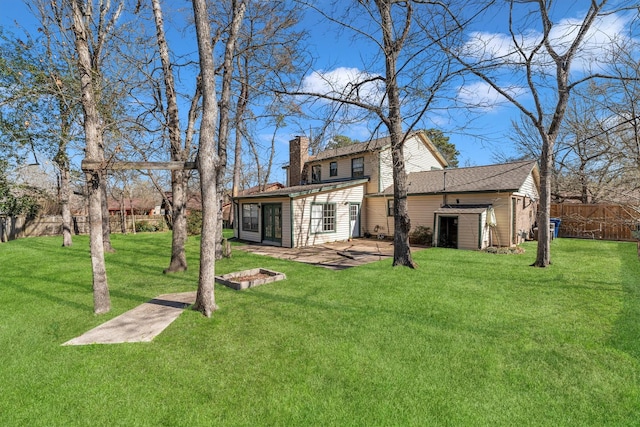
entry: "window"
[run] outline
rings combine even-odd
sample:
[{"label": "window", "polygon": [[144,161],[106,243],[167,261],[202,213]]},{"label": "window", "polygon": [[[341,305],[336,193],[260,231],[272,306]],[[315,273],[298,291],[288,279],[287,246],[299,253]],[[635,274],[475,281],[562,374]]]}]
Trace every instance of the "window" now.
[{"label": "window", "polygon": [[394,200],[392,199],[388,199],[387,202],[387,215],[390,216],[394,216]]},{"label": "window", "polygon": [[364,158],[362,157],[358,157],[360,158],[356,158],[352,159],[352,177],[363,177],[364,175]]},{"label": "window", "polygon": [[259,216],[258,211],[258,204],[252,203],[254,204],[242,204],[242,230],[247,231],[258,232],[258,220]]},{"label": "window", "polygon": [[336,218],[336,205],[332,203],[327,203],[323,204],[311,204],[311,232],[314,233],[335,232]]},{"label": "window", "polygon": [[333,161],[335,162],[330,162],[330,177],[334,177],[337,176],[338,172],[337,167],[337,162]]},{"label": "window", "polygon": [[321,182],[321,165],[316,165],[312,166],[312,183],[317,183]]}]

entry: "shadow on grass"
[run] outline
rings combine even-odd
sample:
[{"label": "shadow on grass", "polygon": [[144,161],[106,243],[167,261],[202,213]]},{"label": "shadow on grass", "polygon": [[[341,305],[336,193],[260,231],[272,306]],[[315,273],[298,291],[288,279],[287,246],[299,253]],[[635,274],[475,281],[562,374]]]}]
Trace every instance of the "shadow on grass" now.
[{"label": "shadow on grass", "polygon": [[640,284],[638,279],[640,276],[640,259],[637,258],[634,245],[632,254],[628,254],[621,250],[620,251],[622,257],[620,270],[623,295],[622,294],[623,307],[615,323],[609,344],[613,347],[628,354],[640,362],[640,326]]}]

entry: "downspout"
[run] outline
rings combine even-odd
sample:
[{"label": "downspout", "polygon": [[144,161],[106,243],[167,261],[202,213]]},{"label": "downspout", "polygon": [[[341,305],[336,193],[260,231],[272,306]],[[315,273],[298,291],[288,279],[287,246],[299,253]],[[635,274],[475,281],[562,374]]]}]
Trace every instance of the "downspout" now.
[{"label": "downspout", "polygon": [[482,227],[483,229],[482,213],[479,214],[478,231],[478,249],[481,250],[482,248],[482,236],[483,238]]},{"label": "downspout", "polygon": [[290,197],[290,211],[289,215],[290,219],[290,247],[292,248],[296,247],[294,245],[294,219],[295,217],[293,208],[294,202],[293,204],[293,199],[294,198]]}]

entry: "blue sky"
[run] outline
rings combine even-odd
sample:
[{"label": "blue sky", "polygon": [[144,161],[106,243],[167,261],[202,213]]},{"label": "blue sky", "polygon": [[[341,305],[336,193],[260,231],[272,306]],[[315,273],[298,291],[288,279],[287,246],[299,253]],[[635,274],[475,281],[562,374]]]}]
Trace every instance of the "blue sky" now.
[{"label": "blue sky", "polygon": [[[474,111],[472,115],[457,113],[446,115],[435,113],[427,115],[424,127],[438,127],[448,135],[461,153],[459,158],[461,166],[490,164],[496,162],[496,152],[513,153],[508,136],[511,126],[511,120],[519,118],[519,113],[512,105],[498,104],[499,96],[485,84],[476,80],[468,80],[466,84],[453,89],[452,97],[471,102],[484,102],[485,106]],[[346,79],[349,74],[367,71],[362,60],[370,54],[366,45],[345,41],[348,35],[340,35],[328,25],[323,25],[319,17],[309,14],[303,23],[310,31],[309,44],[317,59],[314,70],[324,76],[330,75],[339,80]],[[491,54],[503,53],[511,45],[505,26],[507,17],[504,13],[496,13],[494,17],[478,26],[472,40],[483,42]],[[562,44],[566,34],[570,33],[575,17],[581,17],[589,2],[585,0],[563,0],[555,11],[555,19],[558,23],[557,44]],[[21,0],[0,0],[0,25],[17,33],[13,21],[17,20],[27,29],[35,23]],[[299,126],[281,129],[277,136],[277,155],[272,180],[285,180],[280,166],[288,161],[288,141],[301,130]],[[625,17],[615,16],[598,22],[590,40],[592,44],[624,31]],[[166,17],[171,48],[187,51],[195,51],[192,38],[187,34],[171,29],[181,25],[179,21],[171,22],[172,18]],[[355,139],[366,140],[370,135],[368,127],[354,125],[340,132]],[[539,30],[532,21],[530,27],[524,26],[521,38],[535,40]],[[579,72],[597,60],[598,49],[590,57],[578,62],[575,69]],[[527,92],[514,83],[513,89],[523,102],[527,102]],[[189,2],[174,1],[167,3],[172,6],[189,8]],[[472,123],[464,132],[460,130],[461,125]],[[306,85],[312,85],[311,75],[307,75]],[[186,87],[190,87],[192,83],[186,82]],[[264,138],[272,137],[265,133]]]}]

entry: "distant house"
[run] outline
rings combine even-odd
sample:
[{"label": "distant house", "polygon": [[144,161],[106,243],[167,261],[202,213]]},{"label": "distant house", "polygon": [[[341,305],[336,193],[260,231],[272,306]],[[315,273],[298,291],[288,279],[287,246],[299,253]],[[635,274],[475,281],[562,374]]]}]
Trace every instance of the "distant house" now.
[{"label": "distant house", "polygon": [[[202,211],[202,203],[201,196],[199,192],[191,192],[187,194],[186,209],[186,215],[189,215],[190,212],[197,211]],[[171,204],[173,200],[173,196],[171,191],[166,191],[163,199],[161,203],[161,213],[167,216],[171,216]]]},{"label": "distant house", "polygon": [[116,215],[120,215],[124,212],[125,216],[135,215],[142,216],[154,215],[159,213],[159,203],[149,198],[125,198],[121,200],[110,198],[107,201],[109,214],[113,216]]},{"label": "distant house", "polygon": [[[244,240],[288,247],[300,247],[370,235],[390,238],[393,234],[393,189],[390,140],[385,138],[324,151],[315,156],[308,156],[308,139],[297,136],[290,144],[287,187],[258,193],[238,196],[234,201],[238,207],[234,228],[235,236]],[[529,236],[535,220],[539,187],[539,173],[535,162],[521,162],[468,168],[446,169],[447,162],[423,132],[408,134],[404,147],[405,164],[409,186],[408,204],[412,227],[428,227],[433,231],[434,245],[466,249],[481,249],[491,245],[507,246],[519,243]]]}]

